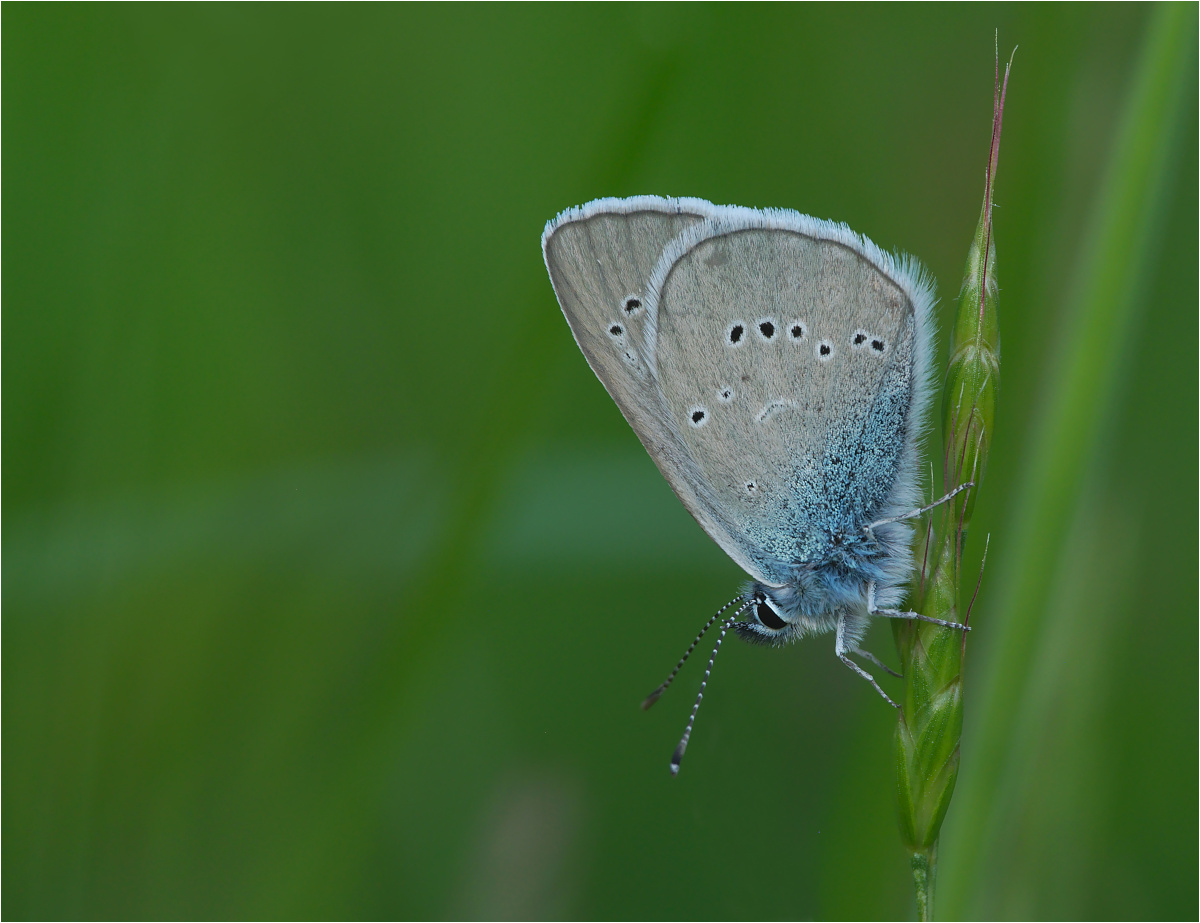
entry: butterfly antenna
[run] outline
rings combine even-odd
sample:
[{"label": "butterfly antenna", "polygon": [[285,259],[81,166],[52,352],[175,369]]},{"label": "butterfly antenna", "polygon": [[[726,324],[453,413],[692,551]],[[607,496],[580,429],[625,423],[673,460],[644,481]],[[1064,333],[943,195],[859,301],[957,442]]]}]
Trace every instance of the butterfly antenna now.
[{"label": "butterfly antenna", "polygon": [[665,681],[656,688],[641,704],[642,710],[648,710],[671,684],[686,661],[706,633],[722,614],[742,598],[739,596],[730,601],[723,606],[707,621]]},{"label": "butterfly antenna", "polygon": [[721,624],[720,633],[704,674],[698,695],[690,715],[682,739],[671,757],[670,768],[672,776],[678,775],[680,764],[687,747],[697,713],[704,696],[704,692],[716,658],[728,630],[741,615],[750,607],[748,603]]}]

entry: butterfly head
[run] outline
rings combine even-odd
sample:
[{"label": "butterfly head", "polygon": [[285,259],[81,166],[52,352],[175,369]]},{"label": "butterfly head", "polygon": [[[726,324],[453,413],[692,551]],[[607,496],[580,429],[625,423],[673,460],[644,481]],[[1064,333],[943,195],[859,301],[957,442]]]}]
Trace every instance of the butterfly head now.
[{"label": "butterfly head", "polygon": [[798,639],[804,635],[807,628],[797,610],[794,590],[788,587],[778,588],[755,582],[748,587],[743,597],[748,618],[735,624],[734,628],[742,639],[751,643],[779,646]]}]

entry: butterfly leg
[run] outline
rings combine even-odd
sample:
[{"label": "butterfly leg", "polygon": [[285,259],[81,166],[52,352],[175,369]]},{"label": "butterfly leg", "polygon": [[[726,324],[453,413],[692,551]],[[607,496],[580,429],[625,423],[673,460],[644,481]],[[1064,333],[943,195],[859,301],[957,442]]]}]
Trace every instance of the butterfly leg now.
[{"label": "butterfly leg", "polygon": [[918,518],[925,513],[952,499],[959,493],[974,486],[974,482],[969,481],[960,485],[953,490],[928,505],[894,517],[885,518],[872,523],[865,528],[869,534],[875,527],[889,523],[905,521]]},{"label": "butterfly leg", "polygon": [[875,585],[873,581],[868,584],[867,601],[867,610],[869,615],[898,619],[913,620],[918,620],[950,628],[955,628],[970,632],[970,627],[964,624],[935,618],[911,611],[906,611],[884,608],[880,608],[875,605]]},{"label": "butterfly leg", "polygon": [[892,669],[874,655],[867,651],[859,647],[853,647],[850,652],[855,655],[869,660],[881,669],[888,673],[893,677],[902,678],[903,674]]},{"label": "butterfly leg", "polygon": [[[882,689],[871,674],[870,674],[848,657],[850,651],[859,652],[858,646],[850,647],[847,642],[847,617],[843,615],[838,618],[835,646],[835,653],[842,662],[853,671],[869,682],[879,695],[890,705],[895,708],[900,708]],[[879,662],[871,656],[872,661]]]}]

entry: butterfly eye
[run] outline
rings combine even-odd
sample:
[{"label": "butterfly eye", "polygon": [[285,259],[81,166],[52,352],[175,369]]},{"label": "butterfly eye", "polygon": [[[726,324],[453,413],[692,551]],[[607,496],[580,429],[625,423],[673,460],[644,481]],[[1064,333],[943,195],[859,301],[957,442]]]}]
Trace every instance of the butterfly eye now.
[{"label": "butterfly eye", "polygon": [[786,624],[765,601],[760,601],[755,608],[756,617],[761,624],[773,630],[780,630],[786,627]]}]

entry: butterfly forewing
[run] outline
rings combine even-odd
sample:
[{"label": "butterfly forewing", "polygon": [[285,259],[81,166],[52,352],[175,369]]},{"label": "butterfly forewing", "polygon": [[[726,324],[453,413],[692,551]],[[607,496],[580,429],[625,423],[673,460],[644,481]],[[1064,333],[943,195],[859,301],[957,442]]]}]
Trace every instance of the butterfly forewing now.
[{"label": "butterfly forewing", "polygon": [[769,582],[784,583],[795,564],[823,560],[839,533],[859,530],[885,507],[896,483],[904,451],[915,437],[910,414],[914,386],[916,321],[913,304],[902,288],[875,263],[844,243],[777,227],[734,227],[711,221],[663,257],[671,266],[659,268],[653,307],[652,354],[663,409],[703,481],[705,494],[719,506]]}]

